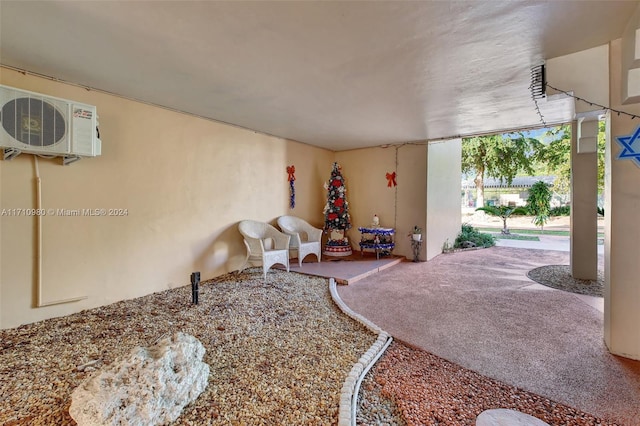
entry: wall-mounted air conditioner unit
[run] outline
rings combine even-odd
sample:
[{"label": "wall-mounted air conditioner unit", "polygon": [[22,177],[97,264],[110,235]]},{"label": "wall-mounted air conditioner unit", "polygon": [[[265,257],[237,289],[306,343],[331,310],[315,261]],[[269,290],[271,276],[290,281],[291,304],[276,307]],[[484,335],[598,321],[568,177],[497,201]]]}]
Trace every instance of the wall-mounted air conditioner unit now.
[{"label": "wall-mounted air conditioner unit", "polygon": [[98,121],[96,107],[85,104],[0,85],[0,146],[5,150],[5,159],[9,159],[21,153],[61,156],[65,158],[65,163],[84,157],[91,157],[101,155],[101,142],[97,131]]}]

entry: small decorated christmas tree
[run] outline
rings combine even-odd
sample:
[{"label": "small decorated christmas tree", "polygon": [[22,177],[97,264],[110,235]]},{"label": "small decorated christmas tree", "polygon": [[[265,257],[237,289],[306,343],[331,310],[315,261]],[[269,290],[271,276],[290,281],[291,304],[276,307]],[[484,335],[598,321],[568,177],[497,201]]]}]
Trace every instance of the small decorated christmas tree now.
[{"label": "small decorated christmas tree", "polygon": [[334,163],[330,179],[325,185],[327,192],[327,202],[324,209],[325,221],[325,231],[331,233],[324,249],[324,254],[335,256],[347,256],[352,254],[351,247],[345,235],[345,231],[351,228],[351,221],[349,213],[349,206],[346,197],[346,191],[345,181],[341,172],[341,168],[338,163]]}]

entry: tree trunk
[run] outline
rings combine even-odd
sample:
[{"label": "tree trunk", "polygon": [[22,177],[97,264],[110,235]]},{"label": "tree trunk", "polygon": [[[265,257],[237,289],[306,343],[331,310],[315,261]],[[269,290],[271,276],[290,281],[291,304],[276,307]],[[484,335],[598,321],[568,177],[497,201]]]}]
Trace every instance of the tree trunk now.
[{"label": "tree trunk", "polygon": [[484,207],[484,189],[483,174],[478,174],[474,180],[474,182],[476,186],[476,208],[483,207]]}]

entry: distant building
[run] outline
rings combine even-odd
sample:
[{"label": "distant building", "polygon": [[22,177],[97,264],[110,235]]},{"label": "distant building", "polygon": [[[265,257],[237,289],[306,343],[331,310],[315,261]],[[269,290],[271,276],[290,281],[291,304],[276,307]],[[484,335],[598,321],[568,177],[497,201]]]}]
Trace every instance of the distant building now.
[{"label": "distant building", "polygon": [[[527,190],[538,181],[542,181],[552,186],[555,180],[555,176],[551,175],[543,176],[521,176],[515,177],[509,186],[506,180],[491,178],[484,178],[484,189],[485,205],[505,205],[513,207],[520,206],[524,206],[529,195]],[[463,178],[461,183],[462,207],[476,207],[476,186],[473,178]],[[559,205],[563,204],[563,200],[557,196],[552,200],[552,204]]]}]

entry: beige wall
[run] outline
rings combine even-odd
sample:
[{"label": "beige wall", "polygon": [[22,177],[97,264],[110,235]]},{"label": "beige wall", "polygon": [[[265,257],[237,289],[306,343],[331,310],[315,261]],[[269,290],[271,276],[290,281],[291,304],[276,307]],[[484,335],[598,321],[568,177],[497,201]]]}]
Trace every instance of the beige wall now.
[{"label": "beige wall", "polygon": [[[326,198],[321,184],[328,176],[334,156],[333,152],[174,112],[117,97],[15,72],[1,68],[0,84],[97,105],[104,155],[62,167],[59,160],[38,160],[42,184],[43,207],[59,209],[110,208],[127,209],[127,217],[73,217],[47,216],[43,218],[43,303],[78,297],[87,297],[81,301],[37,308],[35,271],[36,223],[34,218],[1,216],[0,221],[0,327],[7,328],[187,284],[192,271],[200,270],[204,279],[238,269],[244,258],[244,247],[237,231],[237,221],[248,218],[273,222],[280,214],[295,214],[318,226],[323,223],[322,210]],[[34,156],[24,154],[11,161],[0,161],[0,209],[35,208]],[[297,205],[294,211],[289,210],[286,165],[295,164]]]},{"label": "beige wall", "polygon": [[[369,225],[374,214],[379,215],[382,226],[396,227],[396,254],[413,257],[408,234],[415,224],[423,228],[428,241],[422,248],[421,259],[436,255],[448,235],[449,223],[456,222],[453,238],[459,229],[459,193],[459,171],[453,179],[450,156],[459,162],[459,146],[452,144],[409,144],[398,147],[362,149],[337,153],[101,93],[0,68],[1,84],[98,106],[103,155],[62,167],[60,159],[37,159],[42,183],[42,208],[67,210],[105,208],[126,209],[126,217],[88,217],[49,215],[42,218],[42,292],[37,292],[37,237],[36,218],[0,216],[0,328],[8,328],[188,284],[190,272],[201,271],[203,280],[239,269],[246,253],[236,223],[247,218],[272,222],[280,215],[294,214],[321,228],[324,222],[322,212],[327,197],[322,185],[329,177],[333,160],[342,164],[354,229],[348,233],[356,250],[360,236],[356,227]],[[0,209],[35,208],[35,156],[23,154],[10,161],[0,161]],[[296,166],[296,208],[290,211],[286,166]],[[437,207],[447,205],[441,191],[445,182],[455,182],[455,207],[449,213]],[[427,221],[427,167],[432,169],[432,219]],[[398,187],[388,188],[386,172],[397,172]],[[81,300],[69,303],[56,302],[77,298]],[[38,293],[44,306],[38,307]]]},{"label": "beige wall", "polygon": [[[376,213],[380,219],[380,227],[396,227],[394,211],[395,188],[387,188],[386,173],[395,171],[395,147],[387,148],[370,148],[336,152],[336,160],[342,168],[342,174],[346,181],[347,197],[352,224],[352,229],[347,234],[354,250],[359,250],[360,234],[356,228],[370,226],[373,217]],[[325,180],[329,178],[328,172]]]},{"label": "beige wall", "polygon": [[461,228],[460,187],[461,167],[461,138],[442,142],[428,144],[428,173],[427,196],[426,259],[431,259],[442,252],[443,244],[448,241],[451,246]]},{"label": "beige wall", "polygon": [[[404,145],[398,149],[398,177],[397,230],[398,237],[397,241],[398,253],[413,260],[413,253],[409,235],[416,224],[423,229],[423,238],[427,237],[429,233],[427,226],[427,175],[428,145]],[[426,245],[423,242],[419,258],[425,260]]]},{"label": "beige wall", "polygon": [[[424,260],[432,258],[442,252],[442,246],[448,237],[452,243],[460,229],[460,208],[459,201],[460,179],[461,143],[457,140],[434,144],[408,144],[397,147],[361,149],[336,153],[337,161],[341,164],[347,185],[354,229],[349,234],[353,242],[353,248],[357,250],[360,237],[357,227],[369,225],[374,214],[378,214],[382,227],[396,227],[396,247],[394,254],[406,256],[411,259],[413,255],[408,235],[416,224],[423,229],[423,234],[426,240],[422,247],[420,258]],[[394,171],[397,175],[397,188],[391,188],[387,186],[386,174]]]}]

